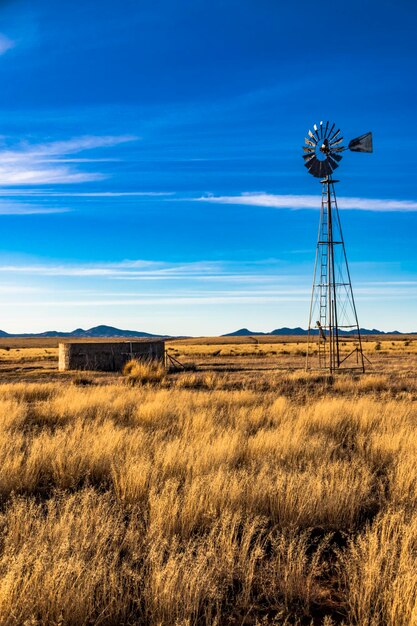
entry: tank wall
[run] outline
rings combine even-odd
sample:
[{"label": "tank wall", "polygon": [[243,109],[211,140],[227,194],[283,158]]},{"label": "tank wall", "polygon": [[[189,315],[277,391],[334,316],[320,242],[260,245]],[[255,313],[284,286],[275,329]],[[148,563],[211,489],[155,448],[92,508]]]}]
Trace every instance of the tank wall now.
[{"label": "tank wall", "polygon": [[131,359],[146,360],[155,360],[160,362],[164,362],[165,350],[165,344],[162,340],[153,342],[130,342],[96,343],[92,342],[86,343],[59,343],[59,370],[86,370],[109,371],[121,371],[125,363]]}]

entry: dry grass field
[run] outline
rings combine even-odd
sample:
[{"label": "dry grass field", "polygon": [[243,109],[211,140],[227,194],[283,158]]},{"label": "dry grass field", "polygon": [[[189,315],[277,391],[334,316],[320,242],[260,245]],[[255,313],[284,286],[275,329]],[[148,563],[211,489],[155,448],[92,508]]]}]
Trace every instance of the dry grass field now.
[{"label": "dry grass field", "polygon": [[249,626],[308,625],[417,626],[417,379],[417,339],[392,337],[364,342],[374,369],[364,376],[307,374],[302,369],[306,344],[299,338],[258,341],[211,339],[172,341],[168,350],[188,366],[180,372],[147,372],[130,365],[125,375],[57,372],[55,342],[9,340],[0,344],[0,536],[0,626],[40,625]]}]

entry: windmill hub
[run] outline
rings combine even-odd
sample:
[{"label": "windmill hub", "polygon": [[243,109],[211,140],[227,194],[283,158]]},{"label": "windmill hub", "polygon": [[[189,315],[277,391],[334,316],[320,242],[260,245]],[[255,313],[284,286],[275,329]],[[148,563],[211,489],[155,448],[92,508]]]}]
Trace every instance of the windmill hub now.
[{"label": "windmill hub", "polygon": [[325,155],[328,155],[329,153],[329,144],[327,139],[325,139],[320,147],[320,151]]},{"label": "windmill hub", "polygon": [[342,152],[348,149],[354,152],[372,152],[372,133],[367,133],[350,141],[347,148],[342,146],[343,138],[340,129],[335,129],[335,124],[320,122],[319,126],[314,123],[313,130],[309,130],[303,148],[304,153],[303,157],[305,166],[313,176],[321,179],[322,187],[322,194],[320,220],[308,332],[307,370],[314,356],[318,362],[318,369],[323,369],[333,372],[341,368],[358,369],[364,371],[364,355],[362,349],[361,337],[354,299],[334,185],[337,181],[332,178],[333,171],[338,167],[342,157]]}]

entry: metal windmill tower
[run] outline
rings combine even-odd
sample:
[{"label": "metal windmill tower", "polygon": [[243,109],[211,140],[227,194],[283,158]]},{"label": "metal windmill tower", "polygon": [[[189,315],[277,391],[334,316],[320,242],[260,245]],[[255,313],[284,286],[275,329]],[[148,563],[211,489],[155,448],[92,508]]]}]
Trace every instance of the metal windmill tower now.
[{"label": "metal windmill tower", "polygon": [[307,169],[314,177],[319,178],[322,185],[322,197],[316,256],[308,327],[308,342],[306,368],[327,370],[333,372],[343,368],[365,370],[365,360],[347,258],[334,186],[338,181],[332,178],[333,171],[337,168],[342,157],[341,153],[346,150],[369,153],[373,151],[372,140],[372,133],[367,133],[350,141],[347,148],[342,145],[343,139],[339,129],[327,122],[313,125],[313,131],[309,130],[305,143],[303,156]]}]

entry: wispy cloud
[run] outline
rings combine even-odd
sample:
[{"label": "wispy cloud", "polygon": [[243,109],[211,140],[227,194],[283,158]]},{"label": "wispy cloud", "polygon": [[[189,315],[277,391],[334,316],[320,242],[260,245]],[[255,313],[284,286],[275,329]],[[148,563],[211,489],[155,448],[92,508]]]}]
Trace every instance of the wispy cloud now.
[{"label": "wispy cloud", "polygon": [[170,196],[174,195],[174,192],[152,192],[154,191],[144,192],[135,191],[129,192],[117,191],[99,192],[95,191],[91,192],[61,191],[52,191],[40,189],[16,189],[0,188],[0,196],[7,197],[19,196],[60,197],[95,197],[104,198],[127,197],[157,197]]},{"label": "wispy cloud", "polygon": [[[247,296],[245,297],[229,295],[220,297],[211,295],[194,297],[184,297],[178,296],[149,298],[142,296],[135,300],[128,300],[119,298],[110,300],[106,299],[65,300],[38,301],[30,302],[29,306],[52,307],[65,308],[73,306],[78,307],[107,306],[138,306],[173,305],[230,304],[254,304],[282,302],[309,302],[309,296],[277,296],[271,297],[259,296]],[[7,303],[7,306],[15,305],[18,303]]]},{"label": "wispy cloud", "polygon": [[[76,170],[75,163],[64,159],[68,155],[100,148],[107,148],[138,139],[131,135],[121,135],[119,136],[85,136],[59,141],[36,144],[20,143],[13,149],[0,149],[0,185],[23,185],[77,183],[101,180],[105,176],[99,172],[88,172]],[[61,162],[60,156],[64,157]]]},{"label": "wispy cloud", "polygon": [[[300,301],[310,297],[310,276],[285,266],[277,259],[270,259],[251,261],[204,261],[179,263],[136,259],[117,262],[65,263],[28,262],[24,260],[13,263],[0,263],[1,281],[5,280],[17,284],[21,278],[36,285],[36,278],[59,279],[62,289],[61,294],[64,299],[69,290],[79,296],[73,299],[99,304],[102,297],[116,298],[118,304],[122,304],[122,298],[132,298],[136,303],[154,302],[181,301],[185,303],[210,298],[219,303],[229,301],[254,302],[259,301],[270,302],[283,300]],[[398,298],[408,299],[417,297],[417,282],[412,275],[408,280],[400,281],[363,280],[356,283],[355,294],[362,300]],[[73,292],[75,283],[77,289]]]},{"label": "wispy cloud", "polygon": [[34,204],[30,204],[14,202],[10,201],[0,200],[0,216],[5,215],[33,215],[65,213],[71,210],[63,207],[47,207],[39,206]]},{"label": "wispy cloud", "polygon": [[0,33],[0,55],[4,54],[15,46],[15,42],[3,34]]},{"label": "wispy cloud", "polygon": [[[121,293],[85,292],[78,290],[75,297],[72,291],[62,290],[58,299],[54,297],[49,300],[47,291],[43,288],[42,299],[28,302],[28,306],[41,307],[51,307],[65,309],[71,307],[99,307],[122,306],[126,308],[133,307],[152,307],[158,305],[182,306],[197,305],[253,305],[281,303],[308,303],[310,299],[310,290],[306,287],[302,289],[290,289],[285,286],[279,286],[272,290],[230,290],[226,291],[214,289],[203,291],[192,291],[182,290],[173,292],[151,293],[145,291],[133,293]],[[417,291],[407,290],[376,289],[370,291],[364,288],[357,288],[356,292],[358,301],[365,302],[382,302],[399,300],[404,301],[417,300]],[[3,303],[3,307],[18,305],[10,301]],[[20,293],[20,289],[16,288],[16,294]]]},{"label": "wispy cloud", "polygon": [[288,278],[284,273],[278,277],[274,271],[268,275],[267,270],[271,271],[271,261],[264,262],[265,267],[261,267],[259,263],[252,264],[221,261],[207,261],[183,263],[170,263],[155,261],[130,260],[113,263],[67,264],[24,263],[20,264],[0,264],[0,274],[21,274],[37,276],[90,277],[124,280],[158,280],[173,281],[177,280],[218,281],[251,281],[266,282],[270,280],[279,281],[284,281]]},{"label": "wispy cloud", "polygon": [[23,285],[0,285],[0,295],[13,294],[25,294],[23,295],[30,294],[34,294],[43,293],[45,290],[41,288]]},{"label": "wispy cloud", "polygon": [[78,183],[102,180],[105,177],[99,173],[91,173],[73,172],[70,168],[61,166],[57,167],[49,168],[42,167],[38,164],[23,158],[22,161],[14,166],[0,166],[0,185],[6,184],[11,185],[55,184],[74,183]]},{"label": "wispy cloud", "polygon": [[[290,209],[320,209],[320,203],[319,197],[315,195],[284,195],[261,193],[244,193],[238,196],[205,196],[192,199],[193,201],[236,205],[244,205],[275,208]],[[344,210],[356,210],[386,212],[398,211],[407,212],[413,212],[417,211],[417,202],[408,200],[382,199],[377,199],[353,197],[338,197],[338,208]]]},{"label": "wispy cloud", "polygon": [[13,162],[16,160],[20,160],[22,155],[29,157],[41,157],[74,154],[89,150],[105,147],[110,147],[138,139],[138,137],[133,135],[103,136],[95,136],[87,135],[60,141],[47,142],[33,145],[26,142],[22,142],[13,150],[5,150],[1,152],[2,161],[8,161]]},{"label": "wispy cloud", "polygon": [[[135,259],[112,262],[47,263],[41,260],[29,260],[22,258],[12,263],[0,262],[0,294],[10,292],[10,297],[4,298],[3,308],[13,314],[24,303],[25,310],[46,311],[49,317],[51,310],[55,310],[59,326],[69,310],[72,316],[80,312],[80,325],[86,314],[90,315],[91,310],[106,311],[116,319],[121,309],[135,320],[139,309],[143,318],[149,315],[152,322],[165,305],[181,316],[183,320],[200,306],[202,311],[209,307],[223,306],[239,315],[245,306],[249,307],[245,314],[252,314],[262,306],[269,310],[281,305],[285,308],[293,306],[298,310],[307,310],[311,292],[310,277],[297,272],[293,267],[283,266],[279,259],[239,261],[222,260],[190,262],[171,262]],[[403,281],[390,280],[382,281],[366,279],[355,283],[355,294],[358,301],[373,307],[376,303],[417,301],[417,283],[412,275]],[[268,322],[269,327],[287,324],[283,321],[278,323]],[[30,290],[25,291],[28,285],[35,290],[32,294]],[[74,323],[71,316],[70,326]]]}]

